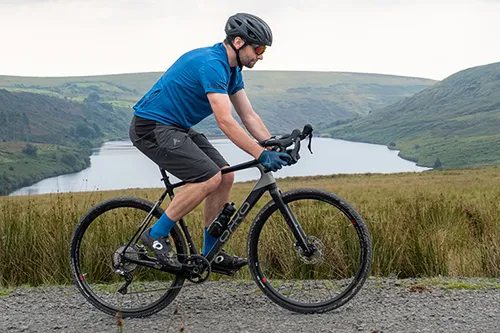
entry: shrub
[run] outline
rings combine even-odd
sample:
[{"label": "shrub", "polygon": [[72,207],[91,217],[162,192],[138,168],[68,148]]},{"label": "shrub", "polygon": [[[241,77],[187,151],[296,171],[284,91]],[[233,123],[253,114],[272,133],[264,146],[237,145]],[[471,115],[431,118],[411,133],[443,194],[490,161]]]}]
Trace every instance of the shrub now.
[{"label": "shrub", "polygon": [[437,158],[435,162],[433,167],[434,169],[438,169],[442,167],[442,164],[439,158]]},{"label": "shrub", "polygon": [[23,152],[25,155],[32,156],[37,156],[37,147],[29,143],[28,143],[23,150]]}]

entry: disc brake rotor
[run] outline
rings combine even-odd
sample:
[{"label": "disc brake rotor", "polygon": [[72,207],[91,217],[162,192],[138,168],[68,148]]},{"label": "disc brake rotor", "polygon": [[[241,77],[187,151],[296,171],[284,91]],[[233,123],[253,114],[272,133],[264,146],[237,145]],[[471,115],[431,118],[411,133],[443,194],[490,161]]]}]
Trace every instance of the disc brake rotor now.
[{"label": "disc brake rotor", "polygon": [[130,261],[126,258],[130,258],[134,260],[139,260],[140,253],[144,251],[137,244],[133,243],[127,248],[126,252],[122,255],[123,250],[124,250],[126,245],[121,246],[114,252],[113,259],[113,263],[115,268],[119,268],[127,272],[132,272],[137,268],[137,264]]},{"label": "disc brake rotor", "polygon": [[303,262],[307,264],[316,264],[321,263],[324,259],[323,253],[324,251],[324,246],[323,242],[319,239],[313,236],[309,236],[307,239],[307,243],[311,246],[311,244],[314,248],[314,251],[312,255],[306,255],[300,246],[296,246],[296,249],[299,259]]}]

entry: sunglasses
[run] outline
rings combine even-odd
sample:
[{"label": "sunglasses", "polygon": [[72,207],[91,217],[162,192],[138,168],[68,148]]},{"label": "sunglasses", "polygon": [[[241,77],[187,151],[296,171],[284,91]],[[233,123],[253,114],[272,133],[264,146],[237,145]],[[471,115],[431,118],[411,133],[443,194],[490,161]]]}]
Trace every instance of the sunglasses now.
[{"label": "sunglasses", "polygon": [[265,51],[267,47],[264,45],[257,45],[251,44],[251,45],[254,49],[256,53],[258,56],[263,54]]}]

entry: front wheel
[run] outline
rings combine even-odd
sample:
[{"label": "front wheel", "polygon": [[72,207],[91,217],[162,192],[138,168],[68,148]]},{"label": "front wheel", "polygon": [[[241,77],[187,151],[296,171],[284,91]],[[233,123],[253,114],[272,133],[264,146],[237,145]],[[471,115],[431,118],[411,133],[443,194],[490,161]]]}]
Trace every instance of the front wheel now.
[{"label": "front wheel", "polygon": [[299,313],[319,313],[329,311],[344,305],[360,290],[369,274],[371,265],[372,253],[371,239],[365,223],[356,210],[341,198],[329,192],[316,189],[298,189],[283,194],[283,200],[305,232],[309,246],[315,250],[307,255],[299,246],[277,205],[272,200],[259,212],[252,225],[248,240],[249,267],[253,277],[260,288],[272,301],[285,308]]}]

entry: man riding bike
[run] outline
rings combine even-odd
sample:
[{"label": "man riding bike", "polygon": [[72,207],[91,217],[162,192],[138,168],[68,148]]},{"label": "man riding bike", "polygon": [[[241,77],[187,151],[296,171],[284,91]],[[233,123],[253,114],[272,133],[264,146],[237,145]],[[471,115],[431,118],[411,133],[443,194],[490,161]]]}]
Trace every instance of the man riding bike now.
[{"label": "man riding bike", "polygon": [[[158,165],[186,183],[181,191],[177,193],[161,218],[141,236],[142,241],[156,256],[162,264],[173,269],[180,269],[180,264],[167,237],[175,223],[191,211],[205,199],[204,218],[205,231],[202,254],[206,255],[218,239],[208,233],[207,228],[227,201],[234,179],[234,173],[221,174],[220,170],[230,165],[210,143],[204,135],[196,132],[192,127],[213,113],[219,127],[234,144],[252,156],[268,169],[275,171],[290,163],[291,157],[285,153],[265,149],[256,142],[268,139],[272,136],[253,109],[245,91],[241,71],[243,66],[251,69],[262,58],[267,46],[272,45],[272,31],[260,17],[245,13],[238,13],[229,18],[225,27],[226,36],[225,40],[210,47],[199,48],[185,53],[172,65],[134,107],[135,112],[130,129],[130,138],[135,146]],[[212,265],[213,270],[237,270],[247,264],[247,259],[232,256],[222,250]],[[232,116],[231,102],[250,136]]]}]

